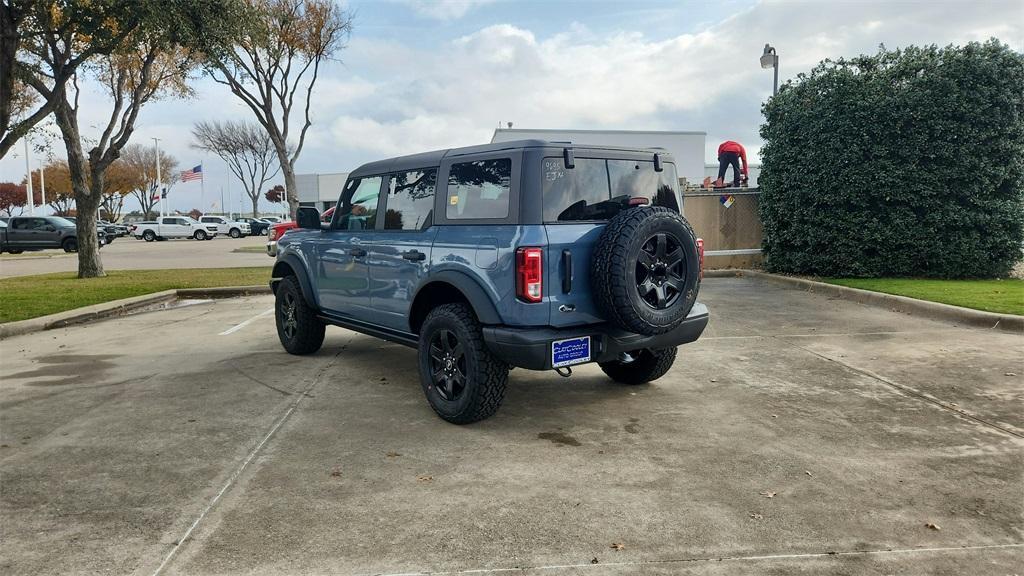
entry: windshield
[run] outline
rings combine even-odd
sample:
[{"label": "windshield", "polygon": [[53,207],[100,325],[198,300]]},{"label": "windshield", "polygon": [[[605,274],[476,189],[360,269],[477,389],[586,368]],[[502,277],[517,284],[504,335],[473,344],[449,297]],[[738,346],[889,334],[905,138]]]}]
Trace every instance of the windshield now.
[{"label": "windshield", "polygon": [[631,198],[647,198],[651,205],[667,207],[680,212],[678,180],[675,165],[671,163],[665,163],[661,172],[654,171],[654,161],[576,158],[574,169],[565,169],[563,157],[544,158],[543,171],[543,214],[545,222],[588,221],[601,221],[610,219],[628,205]]}]

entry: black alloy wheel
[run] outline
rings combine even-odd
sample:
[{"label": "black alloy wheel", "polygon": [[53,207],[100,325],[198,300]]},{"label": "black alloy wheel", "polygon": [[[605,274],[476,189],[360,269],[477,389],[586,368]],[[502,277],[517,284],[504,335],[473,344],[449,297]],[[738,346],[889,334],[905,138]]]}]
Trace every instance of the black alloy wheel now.
[{"label": "black alloy wheel", "polygon": [[282,331],[287,339],[294,339],[298,329],[297,312],[297,302],[296,295],[291,292],[285,292],[282,297],[282,304],[279,311],[281,318]]},{"label": "black alloy wheel", "polygon": [[461,396],[466,387],[467,373],[465,349],[458,339],[455,333],[443,328],[435,333],[430,343],[430,369],[433,383],[439,395],[446,401],[455,401]]},{"label": "black alloy wheel", "polygon": [[656,310],[662,310],[673,306],[682,293],[682,288],[685,283],[686,261],[680,240],[671,233],[658,232],[645,241],[638,256],[636,267],[636,285],[642,300]]}]

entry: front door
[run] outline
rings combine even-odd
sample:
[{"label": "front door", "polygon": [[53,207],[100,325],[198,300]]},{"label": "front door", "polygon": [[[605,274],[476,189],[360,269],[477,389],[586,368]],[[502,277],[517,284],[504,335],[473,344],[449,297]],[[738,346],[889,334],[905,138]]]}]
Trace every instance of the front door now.
[{"label": "front door", "polygon": [[325,311],[339,315],[365,320],[370,306],[368,257],[370,244],[374,236],[377,223],[377,207],[383,179],[381,175],[350,179],[347,183],[329,229],[323,232],[317,242],[318,265],[316,274],[321,306]]},{"label": "front door", "polygon": [[436,168],[404,171],[389,175],[384,196],[383,230],[376,235],[370,251],[370,298],[375,322],[397,330],[409,331],[408,316],[413,297],[430,265],[431,249],[436,230],[432,225],[437,172]]},{"label": "front door", "polygon": [[38,217],[20,217],[11,220],[8,230],[8,241],[11,246],[23,250],[28,248],[45,247],[53,247],[51,246],[46,246],[45,242],[49,237],[45,231],[48,223],[44,218]]}]

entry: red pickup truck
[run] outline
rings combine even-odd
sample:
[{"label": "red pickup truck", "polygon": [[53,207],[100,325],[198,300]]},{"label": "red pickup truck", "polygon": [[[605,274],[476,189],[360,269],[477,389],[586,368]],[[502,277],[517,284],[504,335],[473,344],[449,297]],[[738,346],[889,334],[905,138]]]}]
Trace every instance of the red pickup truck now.
[{"label": "red pickup truck", "polygon": [[[277,250],[277,241],[289,230],[296,228],[299,225],[294,221],[288,221],[271,225],[268,234],[268,240],[266,246],[266,251],[268,256],[276,258]],[[329,223],[336,208],[332,207],[324,212],[321,216],[321,220],[325,223]]]}]

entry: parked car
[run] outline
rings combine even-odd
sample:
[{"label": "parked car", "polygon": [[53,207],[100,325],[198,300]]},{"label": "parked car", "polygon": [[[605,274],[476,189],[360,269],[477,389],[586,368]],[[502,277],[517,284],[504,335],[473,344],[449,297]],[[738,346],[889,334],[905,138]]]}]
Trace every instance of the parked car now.
[{"label": "parked car", "polygon": [[239,221],[248,223],[250,227],[251,235],[255,236],[262,235],[266,236],[268,234],[271,222],[260,218],[242,217],[237,219]]},{"label": "parked car", "polygon": [[[106,228],[112,228],[113,233],[117,237],[122,237],[130,235],[130,228],[126,225],[108,221],[102,220],[98,222]],[[108,231],[108,236],[110,233]]]},{"label": "parked car", "polygon": [[284,222],[286,221],[285,219],[277,216],[263,216],[262,219],[267,221],[273,224]]},{"label": "parked car", "polygon": [[214,224],[203,224],[190,217],[184,216],[172,216],[168,217],[161,217],[154,221],[139,222],[132,227],[132,234],[138,239],[142,239],[150,242],[156,240],[164,240],[174,238],[193,238],[197,240],[206,240],[214,238],[218,233],[218,226]]},{"label": "parked car", "polygon": [[[6,227],[0,228],[0,252],[7,252],[17,254],[27,250],[36,250],[56,248],[62,249],[66,252],[76,252],[78,248],[78,235],[75,223],[64,218],[55,216],[18,216],[9,219]],[[106,233],[102,230],[97,230],[100,247],[107,243]]]},{"label": "parked car", "polygon": [[223,216],[214,216],[206,215],[199,218],[200,222],[207,225],[216,225],[218,234],[225,234],[237,239],[250,234],[251,228],[247,222],[232,220]]},{"label": "parked car", "polygon": [[[268,240],[266,246],[267,254],[272,257],[276,257],[277,253],[277,241],[289,230],[297,228],[298,224],[294,221],[287,221],[271,225],[268,235]],[[336,207],[330,207],[320,217],[321,222],[325,224],[329,224]]]},{"label": "parked car", "polygon": [[277,333],[283,348],[291,354],[309,354],[321,348],[326,325],[335,325],[417,348],[419,377],[428,402],[441,419],[460,424],[485,419],[497,411],[504,396],[510,367],[557,371],[567,377],[575,365],[595,361],[609,378],[625,384],[645,384],[662,376],[673,366],[678,346],[697,340],[708,323],[709,309],[696,301],[702,276],[700,244],[683,215],[674,157],[662,149],[629,149],[527,140],[432,152],[366,164],[351,172],[340,196],[334,217],[326,227],[314,207],[298,209],[298,227],[279,238],[272,277]]},{"label": "parked car", "polygon": [[109,244],[111,243],[119,236],[117,227],[114,225],[100,220],[96,222],[97,229],[101,230],[105,233],[106,237],[106,243]]}]

